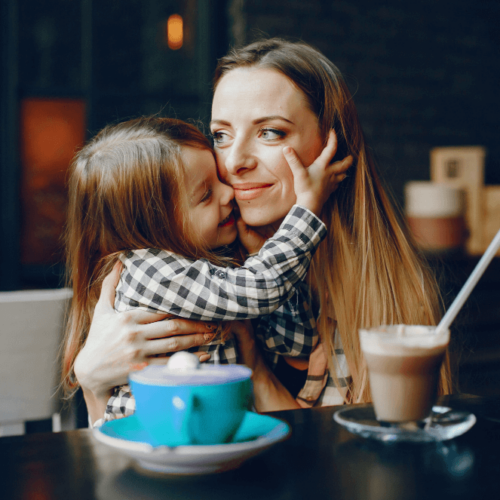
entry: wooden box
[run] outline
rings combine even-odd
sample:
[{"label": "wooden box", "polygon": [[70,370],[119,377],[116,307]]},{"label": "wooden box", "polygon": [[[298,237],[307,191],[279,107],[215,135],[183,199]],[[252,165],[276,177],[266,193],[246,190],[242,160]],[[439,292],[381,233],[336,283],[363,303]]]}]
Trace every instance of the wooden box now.
[{"label": "wooden box", "polygon": [[479,255],[483,253],[500,227],[500,186],[484,186],[484,163],[486,151],[483,147],[476,146],[474,147],[445,147],[432,149],[430,157],[431,165],[431,181],[441,183],[447,183],[463,189],[466,199],[466,209],[465,218],[469,234],[466,244],[468,255]]}]

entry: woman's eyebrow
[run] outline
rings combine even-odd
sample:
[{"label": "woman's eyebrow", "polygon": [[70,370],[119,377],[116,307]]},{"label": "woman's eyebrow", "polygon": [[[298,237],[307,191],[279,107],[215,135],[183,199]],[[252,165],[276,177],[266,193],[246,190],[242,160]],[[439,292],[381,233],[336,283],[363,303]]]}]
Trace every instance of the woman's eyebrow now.
[{"label": "woman's eyebrow", "polygon": [[[278,115],[268,115],[270,116],[266,116],[255,119],[255,120],[251,123],[255,125],[268,121],[277,120],[281,120],[291,124],[295,124],[292,121],[282,116]],[[230,122],[223,120],[217,119],[215,119],[210,121],[210,126],[217,124],[218,125],[231,126]]]},{"label": "woman's eyebrow", "polygon": [[292,121],[282,116],[278,115],[269,115],[271,116],[267,116],[256,119],[253,122],[253,124],[259,124],[266,121],[279,120],[281,120],[291,124],[295,124]]},{"label": "woman's eyebrow", "polygon": [[211,126],[217,124],[226,126],[230,126],[230,123],[224,120],[223,120],[213,119],[215,120],[211,120],[209,126]]}]

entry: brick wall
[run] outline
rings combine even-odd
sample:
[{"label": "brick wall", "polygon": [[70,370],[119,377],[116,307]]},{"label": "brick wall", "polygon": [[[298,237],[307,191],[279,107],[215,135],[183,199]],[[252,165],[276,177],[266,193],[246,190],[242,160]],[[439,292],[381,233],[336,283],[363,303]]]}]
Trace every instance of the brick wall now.
[{"label": "brick wall", "polygon": [[230,29],[233,43],[243,44],[261,36],[282,36],[305,40],[324,52],[343,72],[353,93],[364,130],[378,163],[395,195],[402,202],[404,184],[409,180],[429,180],[429,150],[438,146],[480,145],[487,146],[486,183],[500,184],[500,143],[498,139],[500,107],[499,77],[500,57],[500,3],[487,0],[420,0],[413,2],[398,0],[335,0],[330,1],[312,0],[229,0]]}]

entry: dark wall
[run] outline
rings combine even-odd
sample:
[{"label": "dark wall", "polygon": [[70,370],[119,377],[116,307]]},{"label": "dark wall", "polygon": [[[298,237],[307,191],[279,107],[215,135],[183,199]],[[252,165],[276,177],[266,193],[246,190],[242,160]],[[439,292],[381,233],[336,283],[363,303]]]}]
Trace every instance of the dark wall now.
[{"label": "dark wall", "polygon": [[487,147],[486,182],[500,185],[500,144],[498,140],[500,104],[499,81],[500,3],[486,0],[419,0],[415,3],[396,0],[338,0],[332,1],[304,0],[234,0],[231,5],[236,28],[233,32],[236,42],[248,42],[260,36],[282,36],[302,39],[324,52],[344,73],[354,97],[365,133],[379,165],[397,198],[402,201],[404,183],[411,179],[429,180],[429,152],[432,147],[482,145]]},{"label": "dark wall", "polygon": [[[29,163],[24,161],[23,142],[34,144],[34,134],[22,135],[23,125],[21,114],[25,102],[30,99],[73,99],[84,105],[86,118],[83,124],[80,113],[79,130],[89,138],[107,124],[147,114],[171,115],[179,118],[209,121],[211,102],[211,81],[217,58],[227,51],[226,0],[42,0],[3,0],[0,4],[0,123],[0,262],[9,262],[8,266],[0,266],[0,290],[13,290],[23,288],[49,288],[62,286],[64,270],[61,260],[63,242],[60,237],[64,215],[65,191],[60,182],[57,193],[53,190],[54,182],[40,165],[37,158]],[[167,19],[173,14],[181,14],[184,20],[184,44],[178,51],[169,47],[166,32]],[[48,166],[64,178],[67,167],[53,163]],[[28,244],[25,236],[37,238],[36,244]],[[35,120],[39,131],[44,129],[42,122]],[[32,251],[29,260],[24,251],[28,248]],[[42,240],[43,235],[50,235],[51,241]]]}]

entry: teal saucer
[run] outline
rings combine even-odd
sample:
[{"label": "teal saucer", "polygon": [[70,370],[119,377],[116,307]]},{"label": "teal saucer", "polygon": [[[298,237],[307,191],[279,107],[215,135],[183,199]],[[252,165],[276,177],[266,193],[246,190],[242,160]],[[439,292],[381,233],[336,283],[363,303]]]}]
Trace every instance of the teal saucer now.
[{"label": "teal saucer", "polygon": [[137,419],[133,416],[107,422],[99,428],[93,429],[93,435],[97,441],[131,457],[137,462],[140,468],[162,473],[175,474],[207,474],[237,468],[246,460],[262,452],[273,445],[287,438],[290,433],[290,426],[285,422],[276,418],[251,412],[247,412],[239,429],[231,442],[213,445],[190,445],[173,447],[163,446],[154,447],[151,443],[148,434],[140,425]]},{"label": "teal saucer", "polygon": [[[262,415],[250,411],[247,412],[241,425],[233,439],[228,443],[221,443],[219,444],[241,443],[255,440],[266,435],[275,429],[277,425],[284,422],[270,416]],[[110,437],[135,442],[146,443],[153,446],[148,434],[141,426],[135,415],[107,422],[100,428],[101,433]],[[186,445],[190,447],[195,445]]]}]

